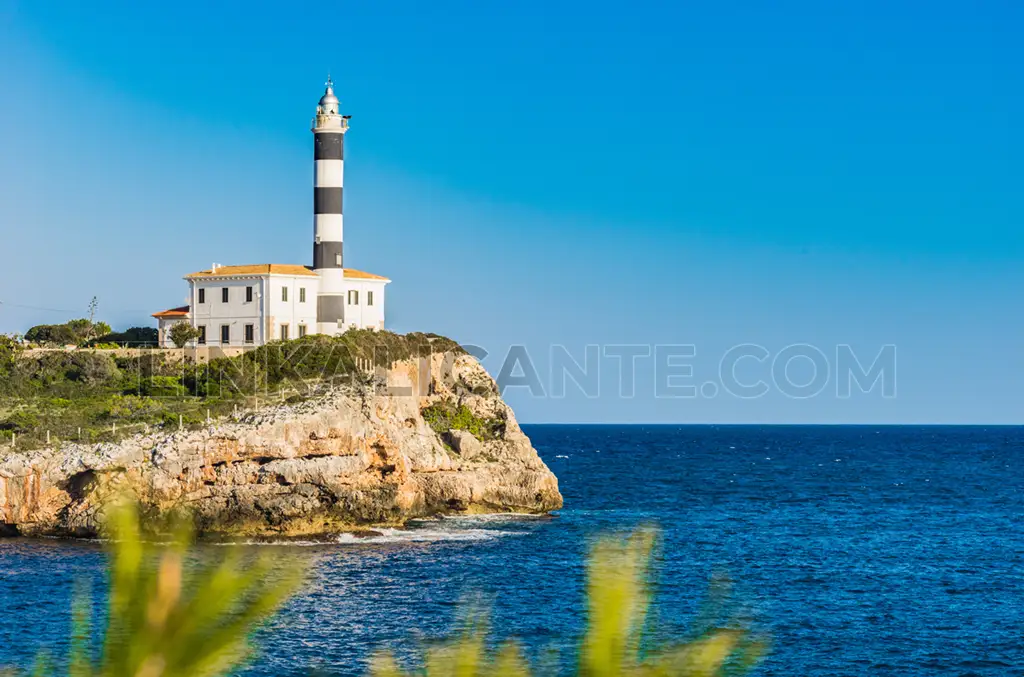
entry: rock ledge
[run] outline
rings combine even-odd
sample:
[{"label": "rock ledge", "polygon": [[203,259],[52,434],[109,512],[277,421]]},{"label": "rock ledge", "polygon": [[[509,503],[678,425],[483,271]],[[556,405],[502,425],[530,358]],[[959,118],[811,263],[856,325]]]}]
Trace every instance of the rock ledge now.
[{"label": "rock ledge", "polygon": [[[403,523],[409,519],[440,514],[502,512],[542,513],[562,507],[557,480],[539,457],[485,370],[469,355],[442,352],[419,361],[398,362],[385,373],[301,402],[248,413],[237,421],[220,421],[204,430],[134,436],[117,444],[81,445],[72,443],[0,458],[0,534],[91,536],[102,530],[105,506],[116,496],[127,494],[137,497],[146,516],[156,517],[182,511],[191,515],[201,533],[214,535],[291,536],[335,533]],[[502,435],[484,441],[463,430],[435,433],[420,412],[439,401],[457,402],[481,418],[504,420]]]}]

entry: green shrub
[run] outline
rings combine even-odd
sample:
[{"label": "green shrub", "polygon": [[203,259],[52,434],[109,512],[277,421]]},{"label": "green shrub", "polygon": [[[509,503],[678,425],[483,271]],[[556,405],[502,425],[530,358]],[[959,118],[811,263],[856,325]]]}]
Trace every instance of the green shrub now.
[{"label": "green shrub", "polygon": [[[190,531],[180,524],[171,526],[171,543],[163,536],[158,544],[143,539],[137,510],[119,507],[108,522],[110,548],[108,602],[101,651],[94,656],[91,638],[91,601],[86,591],[75,595],[69,674],[75,677],[213,677],[230,674],[252,655],[247,637],[293,593],[303,579],[303,569],[296,561],[266,554],[245,560],[236,548],[230,548],[220,557],[189,558]],[[54,674],[44,667],[37,674]]]},{"label": "green shrub", "polygon": [[115,384],[121,376],[113,358],[108,354],[85,351],[72,351],[70,352],[47,352],[17,361],[12,378],[20,387],[46,388],[56,386],[69,386],[73,389],[82,387],[89,388]]},{"label": "green shrub", "polygon": [[453,430],[463,430],[469,432],[482,441],[498,439],[504,436],[506,421],[501,418],[483,418],[475,416],[466,405],[457,404],[449,399],[437,402],[421,410],[422,415],[429,426],[437,433],[443,434]]},{"label": "green shrub", "polygon": [[166,397],[179,396],[184,394],[184,389],[179,378],[174,376],[165,376],[156,375],[147,377],[141,379],[136,390],[141,395],[155,397]]},{"label": "green shrub", "polygon": [[121,332],[115,332],[105,333],[90,341],[86,345],[99,347],[99,344],[114,344],[120,347],[123,345],[130,347],[139,347],[154,346],[158,345],[159,337],[157,329],[148,327],[133,327]]},{"label": "green shrub", "polygon": [[204,422],[205,418],[194,412],[175,412],[169,411],[163,413],[160,418],[160,423],[164,428],[171,429],[177,429],[179,425],[179,421],[186,428],[197,426]]},{"label": "green shrub", "polygon": [[[301,584],[304,570],[294,559],[282,559],[280,552],[244,559],[235,547],[198,557],[189,549],[190,531],[182,518],[160,527],[160,521],[146,530],[158,537],[144,538],[137,508],[112,507],[105,532],[110,550],[108,600],[99,653],[92,650],[94,634],[90,626],[92,602],[86,588],[75,594],[68,674],[74,677],[215,677],[233,674],[253,655],[248,640],[254,629],[270,618]],[[586,573],[586,626],[575,653],[562,662],[545,661],[546,671],[535,673],[515,641],[489,640],[485,613],[471,608],[463,623],[463,630],[452,639],[427,647],[421,667],[405,673],[388,651],[377,654],[370,664],[371,677],[528,677],[532,674],[582,675],[588,677],[720,677],[745,675],[767,651],[767,642],[755,634],[726,607],[723,587],[717,585],[685,639],[664,643],[651,639],[659,635],[649,614],[653,597],[652,555],[656,542],[655,532],[643,528],[624,538],[603,537],[591,548]],[[36,676],[56,674],[45,661],[40,661]]]},{"label": "green shrub", "polygon": [[[115,431],[110,422],[133,421],[159,421],[176,430],[178,412],[183,413],[186,426],[193,427],[204,422],[207,409],[220,416],[256,393],[275,393],[274,400],[281,401],[290,396],[292,402],[308,397],[323,386],[366,379],[365,368],[370,364],[390,365],[394,360],[426,355],[439,350],[461,351],[453,341],[432,335],[414,333],[406,336],[365,330],[348,332],[338,337],[312,335],[291,341],[274,343],[233,358],[216,359],[207,364],[169,359],[161,350],[135,356],[116,356],[106,351],[54,351],[11,357],[9,374],[3,372],[0,360],[0,404],[11,410],[21,409],[26,402],[34,402],[30,409],[38,411],[40,434],[48,430],[59,439],[85,439],[94,428],[95,440],[114,441],[138,429],[119,425]],[[469,428],[486,438],[489,430],[462,416],[455,416],[455,426]],[[20,448],[36,448],[43,440],[42,435],[18,434]],[[16,341],[0,339],[0,359],[9,343],[11,356],[21,349]],[[131,396],[136,399],[111,399],[114,395]]]},{"label": "green shrub", "polygon": [[111,399],[106,411],[106,417],[113,419],[128,420],[144,419],[151,416],[161,409],[161,403],[146,397],[131,395],[114,395]]},{"label": "green shrub", "polygon": [[111,329],[108,324],[101,322],[91,322],[87,319],[82,318],[68,321],[67,323],[55,325],[38,325],[31,328],[25,333],[25,340],[34,343],[53,345],[79,345],[94,337],[111,333]]},{"label": "green shrub", "polygon": [[[584,675],[588,677],[717,677],[747,673],[765,652],[766,642],[753,635],[741,624],[729,620],[726,628],[715,624],[722,612],[719,603],[713,602],[704,614],[710,620],[698,626],[690,639],[662,646],[646,641],[651,600],[651,554],[654,543],[654,533],[642,529],[626,539],[604,538],[593,548],[588,562],[587,609],[587,626],[571,671],[564,665],[555,665],[551,673]],[[530,666],[516,643],[507,640],[490,650],[485,615],[478,612],[468,615],[461,633],[453,639],[428,648],[421,669],[404,673],[389,653],[378,654],[370,668],[373,677],[399,677],[415,675],[426,677],[529,677],[532,673]]]},{"label": "green shrub", "polygon": [[182,363],[176,360],[172,361],[167,358],[165,354],[159,351],[154,351],[135,356],[119,356],[114,358],[119,369],[130,378],[142,378],[154,375],[181,377]]},{"label": "green shrub", "polygon": [[70,345],[78,343],[79,338],[75,331],[66,325],[38,325],[30,328],[25,334],[25,340],[31,343],[50,345]]},{"label": "green shrub", "polygon": [[287,383],[297,387],[306,383],[327,384],[345,380],[362,373],[359,364],[389,366],[397,361],[444,351],[464,352],[454,341],[431,335],[413,333],[403,336],[385,331],[351,330],[337,337],[312,335],[288,341],[273,342],[232,358],[217,358],[204,365],[190,365],[185,368],[182,382],[189,393],[198,396],[225,396],[254,393],[264,389],[276,389]]},{"label": "green shrub", "polygon": [[64,325],[74,333],[78,342],[83,342],[94,337],[111,333],[111,328],[107,323],[101,322],[93,322],[84,318],[70,320]]},{"label": "green shrub", "polygon": [[4,420],[0,421],[0,429],[6,430],[10,432],[21,434],[29,433],[39,428],[41,424],[39,416],[35,413],[30,411],[21,410],[8,415]]},{"label": "green shrub", "polygon": [[193,326],[188,321],[179,321],[172,325],[168,332],[168,336],[177,348],[182,348],[191,342],[199,338],[200,332],[198,328]]},{"label": "green shrub", "polygon": [[[180,382],[188,395],[198,397],[221,396],[225,390],[233,390],[229,387],[222,389],[222,384],[227,383],[230,387],[232,380],[223,378],[223,371],[235,364],[232,360],[238,358],[220,358],[205,364],[188,364],[183,368]],[[247,392],[247,388],[241,387],[236,392]]]},{"label": "green shrub", "polygon": [[0,334],[0,378],[7,377],[13,369],[15,362],[23,348],[21,344],[11,336]]}]

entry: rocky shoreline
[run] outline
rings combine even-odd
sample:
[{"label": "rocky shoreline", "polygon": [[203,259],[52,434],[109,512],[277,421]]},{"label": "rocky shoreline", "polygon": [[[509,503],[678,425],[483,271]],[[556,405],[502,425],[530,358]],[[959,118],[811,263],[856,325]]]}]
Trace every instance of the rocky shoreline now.
[{"label": "rocky shoreline", "polygon": [[[72,443],[0,457],[0,534],[38,536],[94,536],[102,532],[106,506],[122,495],[138,500],[144,516],[154,524],[173,514],[187,514],[202,536],[280,538],[369,531],[374,527],[400,525],[412,519],[437,515],[506,512],[545,513],[562,507],[557,479],[540,459],[486,371],[469,355],[448,352],[393,364],[389,370],[296,402],[244,413],[238,420],[220,420],[201,430],[138,435],[114,444],[85,445]],[[445,407],[457,409],[461,415],[449,430],[423,414]],[[486,426],[464,423],[484,421]]]}]

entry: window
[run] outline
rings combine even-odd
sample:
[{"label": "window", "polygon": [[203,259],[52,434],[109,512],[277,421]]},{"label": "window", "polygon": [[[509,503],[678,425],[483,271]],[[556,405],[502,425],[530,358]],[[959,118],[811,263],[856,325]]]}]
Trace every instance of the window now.
[{"label": "window", "polygon": [[221,345],[228,345],[230,342],[230,325],[221,325]]},{"label": "window", "polygon": [[348,304],[353,305],[358,305],[359,301],[359,294],[358,290],[348,290]]},{"label": "window", "polygon": [[285,341],[289,339],[289,324],[282,324],[280,327],[280,336],[281,340]]},{"label": "window", "polygon": [[[199,334],[198,333],[197,343],[200,345],[206,345],[206,325],[201,325],[197,327]],[[201,293],[204,290],[200,290]]]},{"label": "window", "polygon": [[254,324],[246,324],[244,327],[244,342],[248,344],[254,343]]},{"label": "window", "polygon": [[299,291],[299,302],[302,303],[306,302],[306,289],[300,286]]},{"label": "window", "polygon": [[342,266],[342,255],[340,254],[336,254],[336,264],[337,268]]},{"label": "window", "polygon": [[201,303],[205,303],[205,289],[201,288],[199,289],[198,290],[198,303],[203,304]]},{"label": "window", "polygon": [[288,301],[288,288],[286,287],[282,287],[282,292],[281,299],[284,303]]},{"label": "window", "polygon": [[301,338],[306,336],[307,332],[307,327],[305,324],[302,324],[298,325],[298,337]]},{"label": "window", "polygon": [[251,286],[247,286],[246,289],[246,302],[252,302],[253,298],[253,289]]},{"label": "window", "polygon": [[371,306],[373,305],[373,292],[368,290],[367,295],[367,300],[366,305]]},{"label": "window", "polygon": [[223,288],[222,289],[222,302],[227,303],[229,300],[229,288],[225,287]]}]

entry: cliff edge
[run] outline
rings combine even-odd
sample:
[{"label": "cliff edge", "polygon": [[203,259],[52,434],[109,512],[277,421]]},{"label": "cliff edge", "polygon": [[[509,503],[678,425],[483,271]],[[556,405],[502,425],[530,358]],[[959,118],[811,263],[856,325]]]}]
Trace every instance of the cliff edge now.
[{"label": "cliff edge", "polygon": [[0,533],[28,535],[91,536],[101,532],[105,507],[117,496],[130,495],[139,501],[144,514],[156,518],[173,513],[189,514],[201,533],[218,535],[283,536],[322,534],[403,523],[409,519],[433,515],[496,512],[544,513],[562,507],[556,476],[543,463],[498,392],[495,382],[472,356],[445,351],[424,358],[404,360],[294,404],[283,404],[220,421],[200,430],[135,435],[116,444],[70,444],[0,457]]}]

